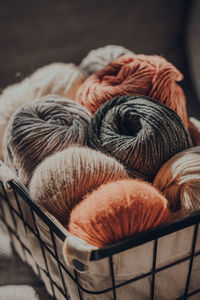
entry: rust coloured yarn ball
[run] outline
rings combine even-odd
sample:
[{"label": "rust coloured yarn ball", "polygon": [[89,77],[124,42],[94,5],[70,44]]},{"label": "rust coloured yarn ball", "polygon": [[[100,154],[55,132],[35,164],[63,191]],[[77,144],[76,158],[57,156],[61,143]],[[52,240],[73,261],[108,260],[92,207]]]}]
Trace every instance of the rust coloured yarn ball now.
[{"label": "rust coloured yarn ball", "polygon": [[165,224],[171,221],[170,213],[168,209],[168,203],[164,196],[161,195],[156,188],[145,182],[134,179],[128,179],[104,184],[88,196],[73,209],[70,218],[68,229],[71,234],[83,239],[92,245],[99,247],[106,246],[130,237],[137,233],[151,229]]},{"label": "rust coloured yarn ball", "polygon": [[183,75],[170,63],[165,58],[154,55],[150,56],[146,55],[131,55],[127,54],[120,57],[106,66],[101,70],[90,76],[79,88],[76,95],[76,101],[87,107],[87,108],[93,115],[100,106],[114,97],[124,95],[141,95],[148,96],[169,107],[175,111],[182,119],[186,126],[188,126],[188,120],[186,108],[186,102],[183,90],[181,88],[177,83],[183,79]]},{"label": "rust coloured yarn ball", "polygon": [[193,147],[179,153],[174,156],[161,167],[156,176],[154,180],[154,184],[167,198],[169,202],[169,206],[173,214],[173,219],[179,219],[194,213],[200,211],[200,146],[196,147]]},{"label": "rust coloured yarn ball", "polygon": [[114,159],[100,152],[85,147],[72,147],[56,153],[45,160],[37,167],[30,182],[29,188],[31,196],[38,205],[46,209],[59,220],[62,224],[66,225],[68,221],[70,213],[73,207],[82,200],[83,197],[88,193],[99,187],[103,183],[124,178],[128,178],[127,172],[121,164]]},{"label": "rust coloured yarn ball", "polygon": [[84,107],[72,100],[54,95],[48,95],[36,101],[31,102],[21,107],[11,118],[6,129],[3,139],[3,154],[5,163],[13,170],[24,184],[28,183],[36,166],[44,159],[55,152],[63,150],[72,145],[87,145],[87,136],[88,126],[91,119],[87,111]]},{"label": "rust coloured yarn ball", "polygon": [[166,106],[146,97],[138,96],[123,96],[113,99],[103,105],[92,118],[88,130],[88,145],[93,148],[101,151],[108,155],[113,156],[125,166],[129,172],[130,176],[137,177],[139,176],[145,180],[152,181],[162,164],[176,154],[192,146],[192,142],[189,134],[179,116],[172,110]]}]

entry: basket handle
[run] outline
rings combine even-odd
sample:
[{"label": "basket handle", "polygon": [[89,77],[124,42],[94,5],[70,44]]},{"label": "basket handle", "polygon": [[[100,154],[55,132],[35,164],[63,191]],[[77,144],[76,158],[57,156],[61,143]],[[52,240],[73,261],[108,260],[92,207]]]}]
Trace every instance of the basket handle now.
[{"label": "basket handle", "polygon": [[80,238],[75,236],[69,235],[65,240],[64,244],[63,245],[63,254],[65,261],[67,265],[74,268],[80,272],[84,272],[88,269],[92,250],[97,250],[98,248],[87,243],[87,242]]},{"label": "basket handle", "polygon": [[189,131],[195,146],[200,146],[200,121],[193,117],[192,117],[190,118],[189,119]]},{"label": "basket handle", "polygon": [[9,183],[10,181],[14,181],[18,183],[24,190],[28,190],[27,189],[20,181],[16,175],[4,162],[0,160],[0,180],[3,184],[4,188],[7,192],[10,192],[12,189]]}]

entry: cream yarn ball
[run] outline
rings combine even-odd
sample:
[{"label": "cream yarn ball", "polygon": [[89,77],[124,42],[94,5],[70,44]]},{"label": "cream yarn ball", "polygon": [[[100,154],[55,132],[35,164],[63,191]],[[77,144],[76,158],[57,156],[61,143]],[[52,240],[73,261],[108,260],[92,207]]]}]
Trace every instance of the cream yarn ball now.
[{"label": "cream yarn ball", "polygon": [[93,50],[91,50],[88,54],[82,61],[80,65],[80,68],[90,75],[98,71],[114,60],[121,56],[125,54],[135,54],[131,51],[121,46],[115,45],[106,45],[108,46],[101,47],[97,49]]},{"label": "cream yarn ball", "polygon": [[179,153],[174,156],[163,165],[158,172],[154,180],[154,185],[165,195],[169,202],[169,205],[173,213],[175,219],[181,218],[196,212],[200,210],[200,146],[196,147],[193,147]]},{"label": "cream yarn ball", "polygon": [[68,222],[70,214],[73,207],[80,202],[85,195],[96,189],[102,184],[111,181],[128,178],[127,172],[122,165],[113,158],[109,157],[102,153],[86,147],[71,147],[62,151],[58,152],[44,160],[36,169],[30,182],[29,189],[31,196],[38,205],[46,209],[60,221],[65,226]]},{"label": "cream yarn ball", "polygon": [[193,117],[190,117],[189,120],[189,128],[188,128],[194,144],[196,146],[200,146],[200,121]]},{"label": "cream yarn ball", "polygon": [[31,76],[26,78],[19,83],[14,84],[4,89],[2,94],[0,97],[0,159],[2,159],[2,139],[5,129],[10,118],[13,113],[22,105],[33,100],[38,99],[46,95],[51,94],[56,94],[68,98],[74,99],[76,92],[79,87],[87,77],[85,73],[79,68],[72,63],[68,64],[62,63],[53,63],[40,68],[34,72]]},{"label": "cream yarn ball", "polygon": [[17,175],[24,184],[28,183],[36,166],[46,157],[58,151],[65,149],[70,146],[75,144],[82,145],[87,145],[87,131],[91,119],[87,111],[84,107],[72,100],[54,95],[48,95],[36,101],[33,101],[21,107],[11,118],[6,129],[3,139],[3,153],[5,162]]}]

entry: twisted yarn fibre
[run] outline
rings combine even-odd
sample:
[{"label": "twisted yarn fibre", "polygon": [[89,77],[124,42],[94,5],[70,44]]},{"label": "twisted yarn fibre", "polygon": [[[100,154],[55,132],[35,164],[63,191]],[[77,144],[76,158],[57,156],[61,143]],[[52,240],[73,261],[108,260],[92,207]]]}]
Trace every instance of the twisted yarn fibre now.
[{"label": "twisted yarn fibre", "polygon": [[146,97],[136,96],[123,96],[113,99],[103,105],[96,113],[92,119],[88,129],[88,145],[105,153],[114,157],[124,165],[129,171],[130,175],[140,174],[141,178],[152,181],[157,172],[163,163],[168,160],[177,153],[186,149],[192,146],[190,136],[178,115],[172,110],[166,106]]},{"label": "twisted yarn fibre", "polygon": [[128,177],[127,173],[123,166],[113,158],[109,157],[102,153],[85,147],[71,147],[62,151],[58,152],[44,160],[36,169],[30,182],[29,189],[31,195],[37,204],[46,209],[60,221],[65,226],[68,222],[70,214],[73,207],[82,200],[85,195],[97,188],[103,183]]},{"label": "twisted yarn fibre", "polygon": [[186,126],[188,126],[188,120],[186,108],[186,100],[183,91],[177,82],[183,80],[183,75],[170,63],[162,57],[157,56],[139,55],[128,55],[128,54],[120,57],[103,68],[103,69],[89,77],[79,88],[76,95],[76,100],[87,108],[93,115],[100,106],[114,97],[124,95],[145,95],[152,98],[176,111],[183,121]]},{"label": "twisted yarn fibre", "polygon": [[121,180],[101,185],[99,188],[89,195],[73,209],[70,218],[68,229],[71,234],[83,239],[92,245],[99,247],[102,247],[130,237],[137,233],[168,223],[171,220],[168,208],[168,203],[164,196],[161,195],[156,188],[149,184],[135,179],[130,179],[126,180]]},{"label": "twisted yarn fibre", "polygon": [[74,99],[76,92],[79,87],[87,77],[85,73],[80,69],[73,64],[57,63],[52,63],[52,64],[42,67],[35,71],[31,76],[26,78],[19,83],[10,86],[5,89],[0,97],[0,159],[2,159],[2,140],[5,129],[10,118],[13,113],[21,106],[33,100],[35,100],[49,94],[56,94],[68,98]]},{"label": "twisted yarn fibre", "polygon": [[108,46],[101,47],[97,49],[93,50],[91,50],[88,54],[82,61],[80,65],[80,68],[90,75],[100,70],[106,66],[107,64],[121,56],[125,54],[133,54],[133,52],[121,46],[115,45],[106,45]]},{"label": "twisted yarn fibre", "polygon": [[190,118],[189,119],[189,128],[188,128],[192,139],[195,146],[200,146],[200,121],[193,117],[192,117]]},{"label": "twisted yarn fibre", "polygon": [[27,184],[36,166],[46,157],[56,152],[75,144],[82,145],[87,145],[87,132],[89,123],[91,118],[85,108],[72,100],[53,95],[48,95],[36,101],[31,102],[21,107],[11,118],[6,129],[3,140],[3,153],[5,162],[18,176],[21,181],[25,184]]},{"label": "twisted yarn fibre", "polygon": [[154,185],[165,195],[169,202],[170,209],[174,212],[173,217],[177,219],[181,218],[196,212],[200,210],[200,147],[193,147],[177,154],[164,164],[158,172],[154,180]]}]

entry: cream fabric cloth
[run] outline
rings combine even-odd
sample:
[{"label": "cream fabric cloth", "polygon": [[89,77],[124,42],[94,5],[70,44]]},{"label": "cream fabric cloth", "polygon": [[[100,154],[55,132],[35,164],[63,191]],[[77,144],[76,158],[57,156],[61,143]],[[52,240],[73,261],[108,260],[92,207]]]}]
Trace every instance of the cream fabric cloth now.
[{"label": "cream fabric cloth", "polygon": [[39,299],[35,291],[32,287],[25,285],[18,285],[20,286],[12,285],[7,285],[9,286],[4,286],[0,287],[0,299],[3,300],[39,300]]},{"label": "cream fabric cloth", "polygon": [[0,226],[0,257],[10,257],[12,255],[13,251],[12,252],[11,242],[9,237]]},{"label": "cream fabric cloth", "polygon": [[[35,291],[31,286],[23,285],[7,285],[5,286],[1,286],[0,289],[0,300],[39,300],[39,299]],[[3,229],[0,227],[0,258],[2,259],[12,257],[13,253],[9,236],[5,233]],[[2,275],[0,271],[0,276],[4,276]]]}]

